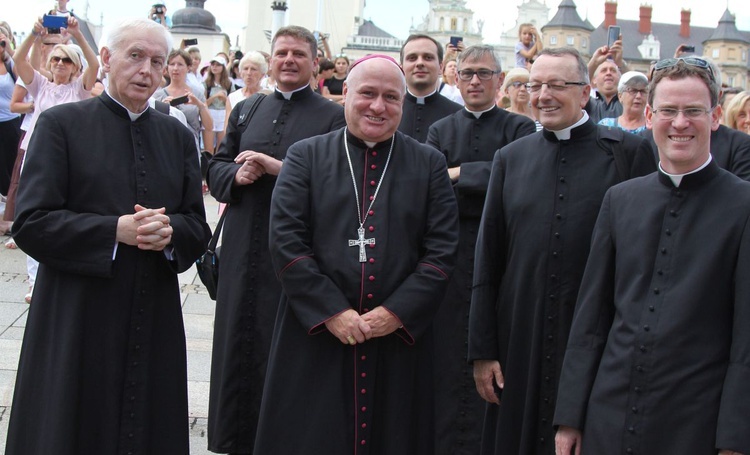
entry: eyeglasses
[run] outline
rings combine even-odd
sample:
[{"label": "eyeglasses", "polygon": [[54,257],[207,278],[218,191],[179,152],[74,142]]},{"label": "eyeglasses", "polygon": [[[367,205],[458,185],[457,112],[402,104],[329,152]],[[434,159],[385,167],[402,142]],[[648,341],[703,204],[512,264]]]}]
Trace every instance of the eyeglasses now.
[{"label": "eyeglasses", "polygon": [[524,87],[527,85],[524,83],[519,81],[515,81],[509,84],[509,85],[516,89],[518,89],[522,87]]},{"label": "eyeglasses", "polygon": [[675,66],[681,61],[685,64],[703,69],[707,71],[712,82],[716,82],[713,70],[709,62],[703,59],[696,57],[681,57],[679,58],[670,58],[661,60],[656,63],[653,70],[654,73]]},{"label": "eyeglasses", "polygon": [[71,58],[67,57],[52,56],[50,59],[51,63],[55,63],[55,64],[61,61],[65,64],[73,64],[73,60]]},{"label": "eyeglasses", "polygon": [[709,114],[714,111],[715,107],[709,109],[701,108],[694,108],[680,109],[668,108],[652,109],[653,113],[658,115],[659,118],[666,120],[674,120],[680,112],[687,118],[691,120],[695,120],[700,118],[704,115]]},{"label": "eyeglasses", "polygon": [[552,91],[560,92],[565,90],[570,86],[584,86],[589,84],[586,82],[572,82],[564,81],[555,80],[551,81],[545,82],[540,83],[536,82],[526,84],[526,87],[529,92],[534,93],[539,92],[542,88],[543,85],[547,85],[548,89]]},{"label": "eyeglasses", "polygon": [[457,72],[460,79],[466,81],[471,81],[475,74],[481,80],[489,80],[496,74],[500,73],[500,71],[494,71],[487,69],[480,69],[476,71],[465,69],[467,70],[461,70]]},{"label": "eyeglasses", "polygon": [[647,96],[649,91],[647,90],[649,89],[639,89],[632,87],[628,87],[624,89],[624,93],[625,91],[633,96],[640,94],[644,96]]}]

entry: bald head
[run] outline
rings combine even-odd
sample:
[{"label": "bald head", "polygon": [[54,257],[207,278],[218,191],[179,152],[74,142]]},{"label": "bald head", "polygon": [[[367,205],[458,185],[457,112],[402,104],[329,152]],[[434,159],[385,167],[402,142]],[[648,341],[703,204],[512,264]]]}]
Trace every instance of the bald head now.
[{"label": "bald head", "polygon": [[359,62],[353,66],[344,84],[345,114],[347,125],[352,134],[364,141],[381,142],[390,138],[398,128],[402,114],[402,105],[406,89],[406,84],[404,75],[400,68],[394,61],[376,57]]}]

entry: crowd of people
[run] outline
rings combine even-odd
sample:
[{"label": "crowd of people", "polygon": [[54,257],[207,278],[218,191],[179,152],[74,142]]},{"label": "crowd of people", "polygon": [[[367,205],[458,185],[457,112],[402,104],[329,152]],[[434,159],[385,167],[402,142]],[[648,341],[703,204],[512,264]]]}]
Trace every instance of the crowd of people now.
[{"label": "crowd of people", "polygon": [[745,323],[750,312],[750,182],[750,92],[722,86],[720,71],[708,58],[682,53],[654,62],[648,73],[630,70],[622,55],[622,39],[596,49],[588,62],[573,48],[544,48],[536,27],[522,23],[513,67],[504,69],[491,45],[441,44],[429,35],[413,34],[405,40],[398,59],[376,53],[355,60],[331,53],[325,37],[295,25],[281,27],[272,38],[271,51],[219,53],[205,62],[198,47],[172,42],[165,5],[154,5],[147,18],[121,21],[96,51],[85,40],[75,16],[62,0],[50,14],[65,16],[66,26],[54,34],[39,19],[23,41],[15,44],[10,26],[0,21],[0,191],[6,199],[2,233],[13,234],[4,245],[28,253],[29,309],[5,451],[10,455],[102,453],[188,454],[186,355],[177,279],[204,252],[210,236],[201,193],[221,202],[223,223],[210,378],[207,449],[228,454],[549,455],[636,453],[750,455],[750,331]]}]

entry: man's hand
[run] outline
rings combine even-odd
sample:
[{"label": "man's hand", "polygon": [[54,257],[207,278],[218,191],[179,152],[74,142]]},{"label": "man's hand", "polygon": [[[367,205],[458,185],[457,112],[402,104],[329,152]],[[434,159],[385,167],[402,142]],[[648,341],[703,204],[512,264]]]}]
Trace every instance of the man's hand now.
[{"label": "man's hand", "polygon": [[327,329],[344,344],[350,345],[354,345],[358,343],[362,343],[372,337],[372,331],[370,327],[354,309],[349,309],[325,322]]},{"label": "man's hand", "polygon": [[555,437],[555,455],[580,455],[582,434],[578,429],[565,426],[560,426]]},{"label": "man's hand", "polygon": [[456,166],[458,167],[449,168],[448,171],[451,182],[457,182],[460,176],[460,166]]},{"label": "man's hand", "polygon": [[482,398],[487,402],[499,405],[501,401],[495,392],[494,387],[496,384],[500,389],[504,388],[504,380],[499,361],[495,360],[474,360],[474,378],[477,390]]},{"label": "man's hand", "polygon": [[244,151],[235,158],[235,162],[241,162],[243,161],[252,163],[261,167],[265,173],[277,176],[280,172],[283,162],[263,153],[251,151]]},{"label": "man's hand", "polygon": [[247,150],[240,153],[235,159],[235,163],[242,164],[235,175],[235,184],[240,186],[252,184],[260,178],[266,172],[264,168],[257,159],[253,158],[258,152]]},{"label": "man's hand", "polygon": [[153,209],[148,209],[140,205],[136,204],[134,208],[135,213],[121,216],[118,220],[116,234],[116,241],[122,243],[133,246],[138,246],[139,249],[160,251],[170,243],[173,230],[169,223],[169,218],[165,213],[165,208]]},{"label": "man's hand", "polygon": [[133,216],[134,221],[140,223],[137,229],[137,235],[138,249],[160,251],[171,243],[171,237],[173,233],[173,229],[170,225],[170,219],[165,213],[165,208],[153,209],[148,209],[137,204],[135,206],[136,213]]},{"label": "man's hand", "polygon": [[378,306],[372,310],[367,312],[362,315],[362,319],[368,324],[371,329],[371,337],[382,337],[390,334],[397,330],[401,325],[400,321],[390,312],[382,306]]}]

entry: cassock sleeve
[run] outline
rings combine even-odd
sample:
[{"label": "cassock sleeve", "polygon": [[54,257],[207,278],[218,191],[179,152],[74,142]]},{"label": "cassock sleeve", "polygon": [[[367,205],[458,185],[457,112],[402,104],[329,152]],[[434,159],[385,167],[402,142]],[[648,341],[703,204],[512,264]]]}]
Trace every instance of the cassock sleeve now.
[{"label": "cassock sleeve", "polygon": [[[243,105],[249,99],[245,99],[234,107],[231,112],[226,127],[226,133],[215,154],[210,160],[206,178],[211,194],[218,202],[231,203],[241,200],[242,188],[234,187],[234,178],[241,165],[233,162],[239,153],[242,131],[238,130],[237,122]],[[252,187],[251,184],[245,187]]]},{"label": "cassock sleeve", "polygon": [[311,227],[312,223],[311,204],[311,168],[308,159],[309,145],[298,143],[289,148],[285,161],[276,183],[271,201],[269,233],[269,246],[273,265],[291,307],[300,323],[305,327],[309,334],[319,333],[325,330],[324,322],[351,307],[344,294],[331,279],[320,270],[313,252]]},{"label": "cassock sleeve", "polygon": [[607,191],[594,230],[590,252],[583,277],[561,372],[557,402],[553,423],[557,425],[563,425],[582,430],[585,436],[584,422],[589,398],[614,316],[615,307],[614,300],[615,264],[616,251],[613,239],[611,212],[611,191]]},{"label": "cassock sleeve", "polygon": [[468,360],[499,360],[496,306],[501,282],[505,271],[506,259],[506,247],[505,242],[506,230],[503,205],[504,169],[501,150],[494,156],[490,178],[475,249],[474,277],[469,320],[469,349]]},{"label": "cassock sleeve", "polygon": [[[95,213],[77,213],[67,209],[67,198],[70,187],[77,183],[70,181],[67,169],[76,164],[69,162],[68,146],[63,127],[55,117],[42,112],[37,122],[27,153],[18,194],[17,215],[13,227],[13,236],[21,249],[35,259],[52,267],[76,273],[109,278],[113,270],[112,252],[115,245],[118,216],[114,215],[108,216]],[[74,245],[74,250],[62,246]]]},{"label": "cassock sleeve", "polygon": [[[742,179],[750,181],[750,136],[746,135],[739,131],[731,131],[730,142],[728,145],[725,141],[719,141],[719,145],[729,148],[730,160],[730,164],[727,170]],[[713,137],[712,142],[713,145]]]},{"label": "cassock sleeve", "polygon": [[735,294],[732,336],[729,364],[722,391],[716,434],[716,449],[730,449],[745,454],[750,454],[750,279],[750,218],[745,225],[738,253],[737,265],[734,276]]},{"label": "cassock sleeve", "polygon": [[454,193],[451,187],[444,158],[438,154],[434,154],[430,179],[429,198],[427,205],[427,218],[421,247],[422,255],[415,269],[383,303],[384,307],[397,316],[404,326],[395,333],[412,345],[415,339],[419,338],[432,323],[434,315],[437,311],[455,264],[458,244],[458,210]]}]

